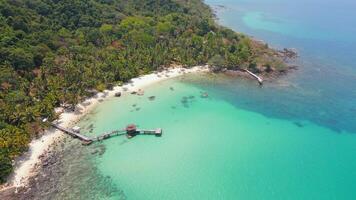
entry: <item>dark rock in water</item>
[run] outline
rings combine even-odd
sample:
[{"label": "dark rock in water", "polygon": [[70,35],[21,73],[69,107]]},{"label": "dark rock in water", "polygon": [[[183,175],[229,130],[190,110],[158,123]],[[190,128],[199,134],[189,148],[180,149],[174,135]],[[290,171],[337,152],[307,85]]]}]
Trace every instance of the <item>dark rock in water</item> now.
[{"label": "dark rock in water", "polygon": [[155,96],[152,96],[148,97],[148,99],[152,101],[155,100]]},{"label": "dark rock in water", "polygon": [[169,88],[171,89],[169,90],[174,91],[174,88],[172,87]]},{"label": "dark rock in water", "polygon": [[121,92],[116,92],[115,95],[115,97],[121,97],[122,93],[121,95]]},{"label": "dark rock in water", "polygon": [[133,104],[132,107],[136,107],[137,105],[138,104]]},{"label": "dark rock in water", "polygon": [[97,100],[100,102],[101,102],[105,101],[102,99]]},{"label": "dark rock in water", "polygon": [[137,111],[138,111],[141,109],[139,108],[134,109]]},{"label": "dark rock in water", "polygon": [[187,104],[188,102],[188,100],[183,98],[181,101],[182,104]]},{"label": "dark rock in water", "polygon": [[305,126],[301,123],[299,122],[298,122],[294,122],[295,125],[301,128]]},{"label": "dark rock in water", "polygon": [[105,146],[100,146],[99,154],[100,156],[104,154],[106,150]]},{"label": "dark rock in water", "polygon": [[129,140],[124,140],[118,145],[123,145],[129,142],[127,141]]},{"label": "dark rock in water", "polygon": [[138,93],[136,91],[132,91],[131,94],[133,94],[133,95]]},{"label": "dark rock in water", "polygon": [[100,151],[96,149],[97,150],[95,150],[92,152],[90,153],[93,155],[98,153]]},{"label": "dark rock in water", "polygon": [[90,124],[90,125],[86,127],[86,130],[90,130],[89,131],[94,129],[94,124]]},{"label": "dark rock in water", "polygon": [[196,97],[192,95],[187,98],[191,99],[194,99]]}]

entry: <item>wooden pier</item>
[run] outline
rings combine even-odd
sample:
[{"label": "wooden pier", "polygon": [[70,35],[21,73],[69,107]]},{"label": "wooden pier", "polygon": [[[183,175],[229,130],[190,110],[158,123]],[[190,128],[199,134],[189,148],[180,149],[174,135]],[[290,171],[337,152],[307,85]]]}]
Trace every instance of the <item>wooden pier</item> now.
[{"label": "wooden pier", "polygon": [[137,131],[139,134],[146,135],[150,135],[161,136],[162,134],[162,129],[160,128],[152,130],[145,130],[137,129]]},{"label": "wooden pier", "polygon": [[88,142],[93,140],[92,139],[79,133],[79,132],[74,131],[74,130],[62,127],[52,122],[51,125],[55,128],[72,136],[73,137],[80,139],[82,141]]},{"label": "wooden pier", "polygon": [[126,135],[129,139],[137,135],[154,135],[158,137],[162,136],[162,132],[163,132],[161,128],[153,129],[151,130],[137,129],[136,125],[132,124],[127,126],[125,129],[115,130],[114,130],[110,132],[106,132],[97,136],[90,138],[84,135],[80,134],[80,132],[78,131],[72,130],[74,129],[65,128],[55,123],[51,122],[50,124],[55,128],[75,138],[77,138],[82,141],[84,145],[88,145],[92,143],[97,141],[101,141],[112,137],[115,136],[121,136]]},{"label": "wooden pier", "polygon": [[111,137],[116,136],[125,135],[126,133],[126,131],[124,130],[116,130],[106,133],[104,133],[100,135],[93,138],[92,140],[95,141],[99,141],[107,139]]},{"label": "wooden pier", "polygon": [[250,71],[246,69],[244,69],[244,70],[258,81],[261,86],[263,83],[263,79]]},{"label": "wooden pier", "polygon": [[158,137],[160,137],[162,134],[162,130],[161,128],[150,130],[137,129],[136,125],[132,124],[131,124],[127,126],[125,130],[128,138],[131,138],[137,135],[154,135]]}]

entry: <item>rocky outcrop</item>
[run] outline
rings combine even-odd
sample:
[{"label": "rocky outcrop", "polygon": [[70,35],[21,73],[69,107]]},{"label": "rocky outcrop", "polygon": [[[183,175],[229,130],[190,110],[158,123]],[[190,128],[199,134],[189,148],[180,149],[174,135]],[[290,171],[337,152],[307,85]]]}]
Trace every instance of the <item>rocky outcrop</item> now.
[{"label": "rocky outcrop", "polygon": [[278,50],[278,53],[281,57],[291,59],[297,58],[298,56],[297,50],[293,48],[285,48],[282,50]]},{"label": "rocky outcrop", "polygon": [[115,95],[115,97],[121,97],[122,93],[121,95],[121,92],[116,92]]}]

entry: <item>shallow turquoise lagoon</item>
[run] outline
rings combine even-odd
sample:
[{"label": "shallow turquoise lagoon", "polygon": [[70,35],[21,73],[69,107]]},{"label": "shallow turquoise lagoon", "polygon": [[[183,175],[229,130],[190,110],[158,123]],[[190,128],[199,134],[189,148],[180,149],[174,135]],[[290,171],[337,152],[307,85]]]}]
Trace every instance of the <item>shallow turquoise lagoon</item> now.
[{"label": "shallow turquoise lagoon", "polygon": [[[130,123],[136,123],[142,128],[163,128],[164,132],[163,137],[145,136],[138,136],[130,140],[125,137],[117,137],[104,141],[106,152],[100,156],[93,156],[99,172],[105,177],[110,177],[113,185],[121,190],[120,194],[112,194],[104,198],[119,199],[123,197],[130,199],[324,199],[351,199],[355,197],[356,163],[356,135],[343,131],[339,132],[301,119],[280,119],[239,108],[238,103],[232,104],[231,97],[239,97],[238,93],[223,87],[226,83],[235,84],[244,83],[224,76],[196,75],[189,75],[185,77],[159,83],[145,89],[145,96],[128,95],[103,102],[88,118],[80,124],[84,127],[94,124],[93,136],[101,132],[123,127]],[[253,88],[261,91],[268,90],[259,88],[253,82],[247,83],[241,91]],[[209,92],[209,98],[200,98],[201,92]],[[157,97],[153,102],[147,98],[152,95]],[[269,107],[267,98],[265,108]],[[218,92],[222,90],[226,93]]]}]

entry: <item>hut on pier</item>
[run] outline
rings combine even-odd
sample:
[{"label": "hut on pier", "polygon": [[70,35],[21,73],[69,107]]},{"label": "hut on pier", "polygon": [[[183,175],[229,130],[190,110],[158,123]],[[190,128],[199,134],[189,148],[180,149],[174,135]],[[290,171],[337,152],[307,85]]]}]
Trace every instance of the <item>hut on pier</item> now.
[{"label": "hut on pier", "polygon": [[127,126],[126,129],[126,133],[129,138],[136,136],[138,133],[137,128],[135,124],[131,124]]}]

